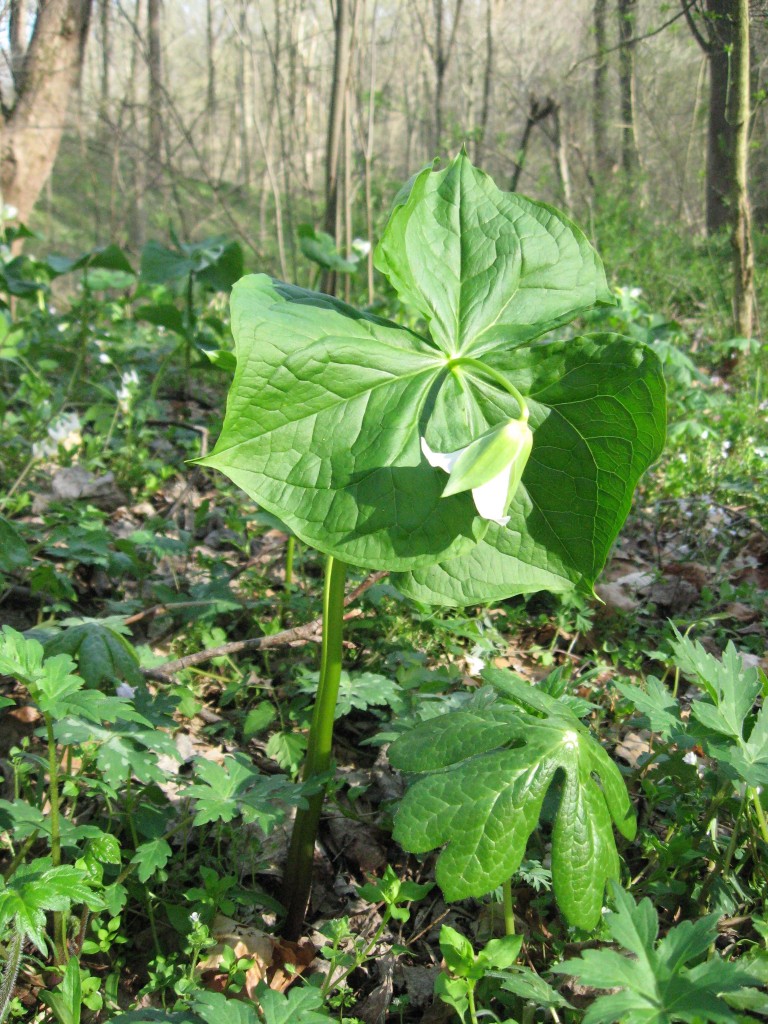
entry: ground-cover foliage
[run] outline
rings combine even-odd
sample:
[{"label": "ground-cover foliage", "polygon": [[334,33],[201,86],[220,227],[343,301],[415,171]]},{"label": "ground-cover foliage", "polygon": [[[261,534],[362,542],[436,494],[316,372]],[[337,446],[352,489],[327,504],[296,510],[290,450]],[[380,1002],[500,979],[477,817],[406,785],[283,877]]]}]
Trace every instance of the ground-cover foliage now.
[{"label": "ground-cover foliage", "polygon": [[[664,368],[670,399],[669,446],[645,480],[595,600],[582,588],[510,586],[506,568],[462,609],[430,604],[457,575],[402,564],[411,556],[375,516],[356,564],[349,538],[331,521],[356,599],[345,606],[343,669],[329,769],[301,781],[317,675],[322,559],[308,544],[330,550],[320,529],[305,537],[298,503],[250,502],[219,475],[189,464],[218,429],[231,370],[225,294],[241,266],[224,238],[195,244],[149,245],[139,265],[114,248],[67,260],[6,257],[0,369],[3,407],[0,535],[1,839],[2,1012],[11,1020],[246,1022],[341,1020],[740,1020],[765,1012],[766,883],[765,600],[768,548],[763,470],[768,444],[759,352],[746,351],[743,385],[720,380],[691,338],[689,323],[649,304],[628,278],[591,294],[618,304],[583,310],[575,329],[549,313],[545,369],[526,368],[530,319],[517,324],[517,360],[487,351],[468,325],[464,372],[482,417],[453,436],[449,410],[464,392],[431,393],[425,422],[387,395],[381,409],[399,412],[411,433],[394,434],[388,452],[406,452],[419,475],[412,492],[443,525],[421,543],[465,546],[456,563],[526,521],[525,504],[557,466],[539,447],[549,409],[584,434],[546,374],[568,368],[568,339],[623,335],[610,354],[654,351]],[[309,332],[319,316],[364,334],[380,361],[365,371],[400,387],[380,337],[430,374],[443,352],[419,349],[433,308],[418,305],[406,328],[391,326],[402,304],[371,314],[260,279],[239,287],[233,329],[241,347],[259,302],[306,332],[290,371],[313,365],[338,391],[349,378]],[[293,809],[314,803],[328,789],[320,826],[312,904],[296,942],[285,939],[283,874]],[[473,450],[486,468],[442,499],[449,476],[424,453],[453,453],[503,422],[523,422],[521,402],[468,361],[482,360],[511,381],[528,411],[534,442],[526,465],[517,473],[518,448]],[[510,525],[479,521],[473,489],[502,473]],[[560,543],[559,580],[593,582],[613,538],[607,526],[605,545],[586,567]],[[338,480],[376,456],[364,439],[327,458]],[[397,207],[395,232],[423,234],[414,192]],[[599,367],[606,343],[577,342],[585,365]],[[386,542],[400,561],[396,574],[367,554]],[[380,258],[408,290],[390,235]],[[428,173],[417,187],[428,200],[447,179]],[[343,364],[359,367],[362,345],[352,333]],[[457,508],[463,532],[455,541],[444,506]],[[600,388],[623,385],[614,361]],[[618,530],[634,477],[612,516]],[[282,474],[297,489],[304,464]],[[301,400],[321,415],[319,390]]]}]

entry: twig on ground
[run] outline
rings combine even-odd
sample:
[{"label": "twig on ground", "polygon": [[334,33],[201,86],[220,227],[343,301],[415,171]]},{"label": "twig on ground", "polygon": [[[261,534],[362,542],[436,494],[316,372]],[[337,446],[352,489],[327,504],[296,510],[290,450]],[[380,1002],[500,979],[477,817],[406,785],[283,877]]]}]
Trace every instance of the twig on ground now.
[{"label": "twig on ground", "polygon": [[[310,622],[272,634],[229,643],[194,653],[158,666],[142,669],[142,673],[146,678],[168,683],[173,674],[182,670],[216,658],[241,652],[245,650],[266,649],[284,646],[291,646],[309,642],[320,642],[321,636],[322,617],[318,617]],[[345,596],[344,603],[345,607],[351,604],[364,592],[387,575],[387,571],[379,571],[372,574]],[[355,612],[345,615],[345,619],[353,617]]]}]

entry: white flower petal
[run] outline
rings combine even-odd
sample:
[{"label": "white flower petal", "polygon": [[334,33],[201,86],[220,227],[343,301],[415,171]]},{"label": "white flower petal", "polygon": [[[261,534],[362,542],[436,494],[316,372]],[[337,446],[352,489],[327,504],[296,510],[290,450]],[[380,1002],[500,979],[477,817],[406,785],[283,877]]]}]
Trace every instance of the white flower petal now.
[{"label": "white flower petal", "polygon": [[435,468],[439,468],[450,474],[463,449],[457,451],[452,453],[445,453],[433,452],[428,445],[424,437],[421,437],[421,446],[423,454],[431,466]]},{"label": "white flower petal", "polygon": [[505,515],[507,506],[510,480],[512,465],[510,464],[492,479],[473,489],[472,493],[475,505],[480,516],[504,526],[509,522],[510,517]]}]

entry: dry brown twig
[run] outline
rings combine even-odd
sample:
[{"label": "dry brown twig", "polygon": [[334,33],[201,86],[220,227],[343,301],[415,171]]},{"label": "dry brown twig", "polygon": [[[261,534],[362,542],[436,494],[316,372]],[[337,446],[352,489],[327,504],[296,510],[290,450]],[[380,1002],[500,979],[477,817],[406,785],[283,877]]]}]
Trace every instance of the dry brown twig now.
[{"label": "dry brown twig", "polygon": [[[142,669],[143,675],[147,678],[162,682],[169,682],[173,674],[182,670],[211,660],[217,657],[230,655],[247,650],[268,649],[284,646],[293,646],[310,642],[319,642],[322,638],[322,617],[318,617],[310,622],[272,634],[229,643],[194,653],[158,666]],[[345,607],[353,603],[362,593],[387,576],[386,570],[373,573],[345,596]],[[344,616],[345,620],[355,616],[357,612],[353,611]]]}]

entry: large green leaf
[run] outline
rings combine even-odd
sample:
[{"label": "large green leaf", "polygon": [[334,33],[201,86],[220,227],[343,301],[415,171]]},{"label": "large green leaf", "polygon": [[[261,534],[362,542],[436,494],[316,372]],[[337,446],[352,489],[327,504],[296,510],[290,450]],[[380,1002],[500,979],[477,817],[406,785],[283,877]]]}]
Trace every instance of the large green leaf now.
[{"label": "large green leaf", "polygon": [[492,523],[483,540],[462,555],[397,576],[394,582],[409,596],[435,604],[464,604],[541,590],[564,591],[575,585],[588,592],[602,568],[630,506],[632,494],[641,474],[659,453],[664,439],[664,385],[660,363],[650,351],[616,335],[596,335],[520,348],[488,357],[486,363],[504,372],[525,397],[531,412],[530,421],[535,441],[521,484],[509,509],[510,521],[504,528]]},{"label": "large green leaf", "polygon": [[244,278],[233,290],[232,313],[238,365],[228,400],[223,432],[211,456],[201,461],[220,469],[297,534],[303,541],[352,563],[378,568],[409,568],[472,547],[488,526],[479,519],[468,494],[441,501],[444,478],[424,462],[419,443],[419,425],[428,396],[445,371],[445,359],[433,347],[407,330],[356,311],[337,300],[278,283],[262,275]]},{"label": "large green leaf", "polygon": [[98,687],[102,681],[125,682],[139,686],[143,681],[137,654],[127,639],[111,626],[95,620],[91,620],[72,625],[52,637],[44,645],[46,657],[64,653],[72,656],[78,661],[79,673],[90,687]]},{"label": "large green leaf", "polygon": [[420,854],[446,844],[437,861],[436,879],[449,900],[483,895],[510,878],[521,864],[529,837],[538,822],[544,798],[559,772],[562,776],[561,794],[552,833],[552,882],[558,904],[569,922],[590,929],[599,921],[606,881],[618,876],[619,865],[611,821],[628,838],[635,836],[635,819],[621,775],[606,753],[572,713],[552,699],[547,719],[531,715],[519,708],[497,703],[442,715],[414,728],[390,746],[389,757],[395,767],[411,772],[431,772],[411,785],[396,814],[394,837],[406,850]]},{"label": "large green leaf", "polygon": [[414,180],[406,200],[394,210],[375,256],[376,267],[386,275],[404,302],[413,307],[426,319],[435,343],[448,355],[481,353],[539,336],[560,322],[566,322],[597,303],[613,303],[601,261],[581,231],[560,211],[517,194],[500,192],[490,177],[473,166],[463,152],[442,172],[423,171]]},{"label": "large green leaf", "polygon": [[[589,589],[625,516],[636,479],[660,450],[663,437],[663,383],[657,359],[639,344],[607,335],[550,344],[532,343],[545,331],[610,298],[600,260],[579,230],[565,216],[547,206],[501,191],[462,154],[441,172],[423,171],[393,215],[378,248],[377,263],[399,292],[425,319],[432,335],[422,335],[358,311],[334,299],[256,276],[244,278],[233,290],[232,313],[237,362],[222,434],[212,454],[202,462],[220,469],[305,542],[355,565],[405,572],[399,583],[408,593],[431,600],[459,604],[545,588],[563,590],[578,584]],[[469,490],[443,498],[446,474],[426,461],[421,440],[434,452],[456,452],[498,425],[521,415],[514,388],[528,400],[534,447],[504,529],[479,516]],[[477,578],[472,588],[463,585],[469,573]]]}]

